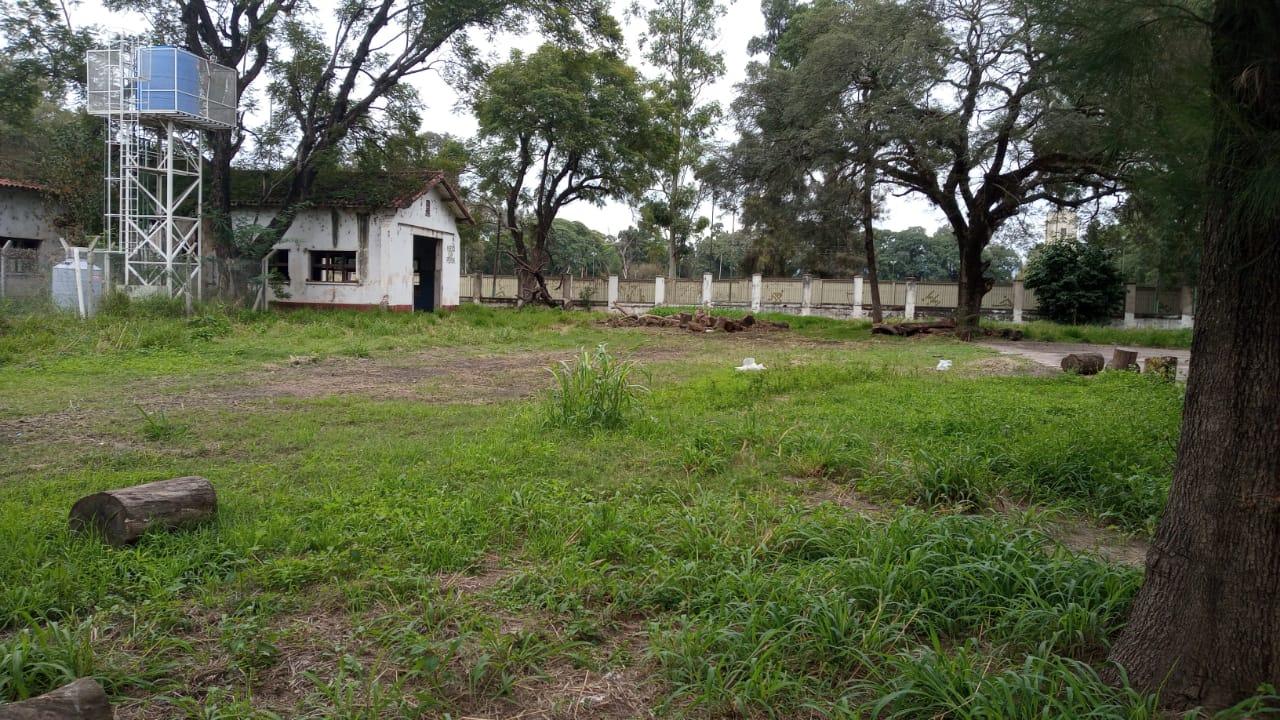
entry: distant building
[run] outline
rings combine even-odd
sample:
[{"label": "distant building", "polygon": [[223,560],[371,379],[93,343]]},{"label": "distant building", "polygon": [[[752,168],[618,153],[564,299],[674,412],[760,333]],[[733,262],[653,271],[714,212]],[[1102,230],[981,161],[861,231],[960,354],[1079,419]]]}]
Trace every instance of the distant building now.
[{"label": "distant building", "polygon": [[[278,296],[273,292],[272,303],[282,305],[388,309],[399,311],[450,309],[459,305],[461,252],[458,224],[473,222],[457,190],[441,171],[391,174],[324,170],[276,249],[270,264],[284,283]],[[233,174],[232,216],[235,226],[268,225],[275,214],[283,188],[273,188],[270,174],[238,171]]]},{"label": "distant building", "polygon": [[0,248],[8,246],[4,253],[4,266],[6,289],[9,293],[27,293],[36,288],[47,290],[46,283],[49,270],[55,262],[63,258],[59,236],[54,221],[58,212],[58,201],[46,187],[35,183],[14,179],[0,178]]},{"label": "distant building", "polygon": [[1077,240],[1079,231],[1079,219],[1075,210],[1067,208],[1053,209],[1047,214],[1045,232],[1045,243],[1061,242],[1065,240]]}]

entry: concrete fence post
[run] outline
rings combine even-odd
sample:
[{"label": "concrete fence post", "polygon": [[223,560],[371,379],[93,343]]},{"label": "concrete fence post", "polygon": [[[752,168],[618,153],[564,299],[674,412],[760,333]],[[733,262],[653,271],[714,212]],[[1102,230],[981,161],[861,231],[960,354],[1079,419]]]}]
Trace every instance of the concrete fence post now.
[{"label": "concrete fence post", "polygon": [[703,307],[712,307],[712,274],[708,272],[703,274],[702,285],[702,293],[701,297]]},{"label": "concrete fence post", "polygon": [[754,312],[760,312],[762,305],[762,274],[756,273],[751,276],[751,310]]},{"label": "concrete fence post", "polygon": [[1022,280],[1014,280],[1012,285],[1013,301],[1013,317],[1012,321],[1018,325],[1024,322],[1023,315],[1025,299],[1025,292],[1024,285]]},{"label": "concrete fence post", "polygon": [[911,321],[915,319],[915,314],[917,295],[917,278],[911,277],[906,280],[906,293],[904,309],[904,320]]},{"label": "concrete fence post", "polygon": [[661,307],[665,302],[665,278],[662,276],[656,276],[654,279],[654,307]]},{"label": "concrete fence post", "polygon": [[802,277],[802,297],[801,316],[808,316],[811,314],[812,300],[812,276],[805,273]]},{"label": "concrete fence post", "polygon": [[616,275],[611,275],[608,277],[607,290],[607,309],[611,311],[617,309],[617,305],[619,294],[619,277]]},{"label": "concrete fence post", "polygon": [[565,307],[572,307],[574,302],[573,287],[573,276],[569,274],[562,274],[561,279],[562,300]]},{"label": "concrete fence post", "polygon": [[474,304],[481,304],[482,300],[483,290],[482,273],[475,273],[472,277],[472,300]]},{"label": "concrete fence post", "polygon": [[0,299],[6,297],[6,285],[7,263],[7,258],[9,250],[13,243],[12,238],[4,242],[3,246],[0,246]]},{"label": "concrete fence post", "polygon": [[1193,288],[1186,286],[1181,287],[1180,308],[1181,313],[1180,324],[1181,328],[1192,328],[1194,324],[1193,306],[1194,298]]},{"label": "concrete fence post", "polygon": [[1126,291],[1123,323],[1125,327],[1136,327],[1136,296],[1137,288],[1136,284],[1131,283],[1126,285]]},{"label": "concrete fence post", "polygon": [[863,302],[862,301],[864,289],[864,278],[856,275],[853,279],[853,288],[851,300],[851,317],[855,319],[862,319],[864,316]]}]

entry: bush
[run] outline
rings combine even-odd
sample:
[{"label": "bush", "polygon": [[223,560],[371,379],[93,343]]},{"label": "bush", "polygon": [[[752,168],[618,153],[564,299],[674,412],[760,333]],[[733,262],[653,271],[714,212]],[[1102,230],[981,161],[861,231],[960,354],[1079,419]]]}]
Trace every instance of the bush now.
[{"label": "bush", "polygon": [[1105,321],[1124,305],[1124,278],[1104,249],[1085,243],[1066,241],[1051,243],[1041,247],[1031,256],[1025,277],[1025,286],[1035,291],[1040,313],[1057,322],[1076,324]]},{"label": "bush", "polygon": [[559,368],[551,370],[555,383],[550,394],[548,420],[551,424],[582,429],[598,428],[609,429],[621,426],[636,405],[641,394],[648,392],[647,387],[631,381],[637,367],[631,361],[619,361],[607,352],[605,345],[600,344],[593,354],[583,350],[574,363],[562,362]]}]

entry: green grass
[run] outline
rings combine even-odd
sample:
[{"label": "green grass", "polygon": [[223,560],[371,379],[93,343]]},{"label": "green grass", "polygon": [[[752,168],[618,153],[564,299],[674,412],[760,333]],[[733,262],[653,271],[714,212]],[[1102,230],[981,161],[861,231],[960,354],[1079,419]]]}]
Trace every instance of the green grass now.
[{"label": "green grass", "polygon": [[[0,343],[0,417],[33,420],[0,425],[11,445],[0,467],[0,698],[40,693],[75,675],[98,675],[117,701],[167,716],[193,718],[498,716],[571,702],[570,686],[604,693],[601,677],[623,678],[660,717],[1155,717],[1155,698],[1104,684],[1096,677],[1140,580],[1140,572],[1050,543],[1043,522],[1000,511],[1010,503],[1046,506],[1077,522],[1111,523],[1143,536],[1163,507],[1178,432],[1181,388],[1123,372],[1091,378],[978,377],[962,370],[988,352],[956,341],[870,338],[865,325],[807,317],[790,332],[751,337],[603,328],[591,314],[470,308],[446,316],[305,312],[265,315],[204,310],[192,320],[160,309],[126,307],[83,324],[65,317],[10,316]],[[429,403],[412,396],[352,394],[211,399],[219,388],[239,388],[266,364],[301,375],[359,357],[351,381],[424,351],[463,371],[477,354],[575,353],[607,342],[613,356],[564,369],[567,386],[542,373],[534,395]],[[133,547],[113,548],[66,531],[66,511],[88,492],[185,474],[205,474],[219,490],[218,518],[195,529],[147,534]],[[857,493],[885,507],[871,515],[822,499],[827,490]],[[141,418],[133,403],[140,388],[170,388],[169,402]],[[648,391],[619,402],[624,370],[645,373]],[[573,399],[566,424],[546,421],[568,386]],[[770,368],[749,376],[731,369],[749,354]],[[941,356],[957,362],[952,373],[931,370]],[[138,341],[142,336],[171,338],[162,349]],[[320,358],[293,369],[289,356]]]},{"label": "green grass", "polygon": [[1095,344],[1158,348],[1190,348],[1193,330],[1188,329],[1129,328],[1094,325],[1064,325],[1043,320],[1020,324],[983,322],[983,326],[998,329],[1009,328],[1022,330],[1025,339],[1034,341]]}]

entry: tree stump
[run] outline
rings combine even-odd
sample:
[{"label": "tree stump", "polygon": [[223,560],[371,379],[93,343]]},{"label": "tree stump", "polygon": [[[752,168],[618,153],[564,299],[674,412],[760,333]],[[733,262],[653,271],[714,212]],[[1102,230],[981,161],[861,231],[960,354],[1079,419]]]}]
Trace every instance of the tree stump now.
[{"label": "tree stump", "polygon": [[1155,374],[1162,377],[1167,380],[1172,381],[1176,379],[1177,373],[1178,358],[1175,356],[1154,356],[1144,359],[1145,372]]},{"label": "tree stump", "polygon": [[1102,355],[1097,353],[1068,354],[1061,362],[1062,369],[1067,372],[1073,372],[1082,375],[1094,375],[1102,371],[1105,361]]},{"label": "tree stump", "polygon": [[1138,371],[1137,355],[1137,351],[1125,350],[1118,348],[1114,350],[1112,359],[1107,369],[1126,371]]},{"label": "tree stump", "polygon": [[108,543],[118,546],[133,542],[151,527],[159,527],[169,529],[194,524],[210,518],[216,512],[216,495],[212,484],[204,477],[188,476],[93,494],[77,501],[70,512],[69,522],[72,532],[81,532],[92,527],[100,532]]},{"label": "tree stump", "polygon": [[82,678],[46,694],[27,700],[0,705],[0,720],[111,720],[114,716],[113,709],[101,685],[93,679]]}]

